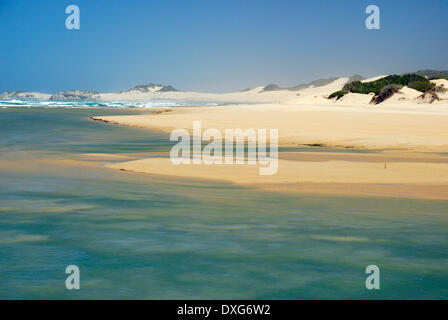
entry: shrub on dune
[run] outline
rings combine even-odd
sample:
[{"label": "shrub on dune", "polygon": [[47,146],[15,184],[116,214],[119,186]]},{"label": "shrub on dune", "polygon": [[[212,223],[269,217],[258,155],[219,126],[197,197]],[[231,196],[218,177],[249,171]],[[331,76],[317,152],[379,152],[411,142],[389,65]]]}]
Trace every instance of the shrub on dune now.
[{"label": "shrub on dune", "polygon": [[444,94],[447,93],[448,89],[447,87],[446,89],[443,85],[441,86],[436,86],[434,89],[434,90],[436,93],[440,93]]},{"label": "shrub on dune", "polygon": [[429,91],[432,90],[435,86],[435,84],[430,82],[431,81],[415,81],[408,84],[408,87],[424,93]]},{"label": "shrub on dune", "polygon": [[378,104],[391,97],[403,87],[402,85],[398,84],[389,84],[382,88],[380,92],[372,98],[371,103],[376,104]]},{"label": "shrub on dune", "polygon": [[407,86],[422,92],[427,92],[433,89],[434,85],[426,77],[416,74],[406,74],[404,75],[390,75],[377,80],[368,82],[354,81],[345,84],[342,90],[332,93],[329,97],[330,99],[336,97],[339,99],[344,95],[350,92],[354,93],[367,94],[374,93],[375,95],[372,100],[376,105],[390,97],[402,87]]},{"label": "shrub on dune", "polygon": [[331,94],[330,94],[328,98],[331,99],[336,98],[336,100],[338,100],[343,97],[343,96],[349,92],[348,90],[341,90],[336,92],[335,92]]}]

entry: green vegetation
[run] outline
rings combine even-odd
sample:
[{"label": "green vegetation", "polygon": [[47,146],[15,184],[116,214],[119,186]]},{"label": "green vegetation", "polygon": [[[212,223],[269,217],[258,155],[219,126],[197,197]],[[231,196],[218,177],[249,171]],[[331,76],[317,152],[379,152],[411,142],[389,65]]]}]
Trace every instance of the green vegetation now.
[{"label": "green vegetation", "polygon": [[430,79],[430,80],[439,79],[443,79],[448,80],[448,74],[446,75],[441,75],[431,78]]},{"label": "green vegetation", "polygon": [[357,81],[351,82],[346,84],[343,89],[347,90],[351,92],[364,94],[368,94],[372,92],[378,95],[382,89],[386,86],[392,84],[397,84],[402,86],[406,86],[413,82],[419,81],[429,83],[429,82],[425,77],[414,74],[408,74],[403,76],[395,75],[391,75],[374,81],[363,83],[361,81]]},{"label": "green vegetation", "polygon": [[346,83],[342,90],[332,93],[329,97],[330,99],[335,98],[339,99],[349,92],[355,93],[366,94],[374,93],[375,95],[372,100],[373,103],[379,103],[387,99],[404,86],[409,86],[409,87],[424,93],[433,89],[435,85],[429,81],[426,77],[416,74],[407,74],[403,75],[390,75],[377,80],[368,82],[354,81]]},{"label": "green vegetation", "polygon": [[419,70],[414,73],[423,76],[424,76],[430,80],[439,79],[447,79],[448,81],[448,70],[443,71],[427,69],[425,70]]},{"label": "green vegetation", "polygon": [[342,97],[346,94],[350,92],[347,90],[341,90],[336,92],[335,92],[330,95],[329,98],[330,99],[336,98],[336,100],[340,99]]},{"label": "green vegetation", "polygon": [[411,82],[408,86],[408,87],[424,93],[431,90],[435,87],[435,84],[427,80],[428,81],[417,81]]}]

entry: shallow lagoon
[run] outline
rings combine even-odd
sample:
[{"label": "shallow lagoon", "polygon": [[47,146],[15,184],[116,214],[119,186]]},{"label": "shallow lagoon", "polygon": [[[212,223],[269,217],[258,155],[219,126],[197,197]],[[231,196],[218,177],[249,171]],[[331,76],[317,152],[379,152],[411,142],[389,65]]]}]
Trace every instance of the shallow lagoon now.
[{"label": "shallow lagoon", "polygon": [[[244,298],[289,299],[425,298],[448,299],[448,202],[442,201],[300,195],[290,195],[263,192],[222,183],[170,179],[110,170],[99,166],[45,167],[33,168],[33,159],[58,156],[70,158],[83,153],[153,153],[157,155],[168,152],[171,145],[165,134],[90,121],[89,115],[142,113],[138,110],[9,108],[0,110],[0,160],[17,159],[17,163],[29,163],[28,170],[0,168],[0,298],[141,298],[145,299]],[[65,287],[65,266],[75,264],[81,268],[81,291],[68,291]],[[381,268],[381,290],[365,290],[365,267],[372,263]]]}]

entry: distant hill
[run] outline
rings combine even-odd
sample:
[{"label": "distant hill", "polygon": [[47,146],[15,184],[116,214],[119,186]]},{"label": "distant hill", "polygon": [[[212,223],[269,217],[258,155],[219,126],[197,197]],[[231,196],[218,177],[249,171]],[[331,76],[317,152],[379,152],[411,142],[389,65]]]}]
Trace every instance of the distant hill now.
[{"label": "distant hill", "polygon": [[[5,99],[10,100],[14,99],[23,100],[40,100],[63,101],[96,101],[101,100],[101,92],[85,90],[73,90],[58,92],[54,94],[21,91],[15,90],[17,91],[7,91],[1,94],[0,95],[0,99]],[[124,92],[122,91],[117,93],[133,92],[137,93],[174,92],[181,92],[170,85],[163,85],[150,83],[148,84],[138,85]]]},{"label": "distant hill", "polygon": [[166,86],[164,86],[157,92],[178,92],[181,91],[176,89],[170,85]]},{"label": "distant hill", "polygon": [[[314,87],[319,87],[327,85],[339,79],[338,77],[331,77],[329,78],[324,78],[315,80],[308,83],[302,84],[287,88],[283,88],[275,84],[270,84],[264,87],[261,91],[262,92],[276,91],[280,90],[297,91],[313,86]],[[354,75],[349,78],[349,82],[354,81],[359,81],[365,79],[364,77],[358,74]]]},{"label": "distant hill", "polygon": [[11,100],[15,99],[22,100],[30,100],[34,99],[39,100],[46,100],[50,98],[51,94],[40,93],[38,92],[33,92],[19,91],[15,90],[17,91],[7,91],[2,94],[0,94],[0,99],[4,99]]},{"label": "distant hill", "polygon": [[93,101],[98,100],[100,99],[99,92],[94,91],[82,90],[72,90],[70,91],[66,91],[57,93],[53,95],[49,98],[49,100],[56,101]]},{"label": "distant hill", "polygon": [[282,88],[279,86],[275,84],[270,84],[268,85],[267,85],[263,88],[261,92],[277,91],[280,90],[287,90],[286,88]]},{"label": "distant hill", "polygon": [[351,76],[348,81],[349,82],[357,81],[361,81],[367,79],[363,76],[358,74],[354,74],[356,75]]},{"label": "distant hill", "polygon": [[175,92],[180,91],[169,85],[165,86],[160,84],[156,84],[150,83],[148,84],[138,85],[127,91],[151,92]]},{"label": "distant hill", "polygon": [[287,89],[290,91],[298,91],[305,88],[312,86],[315,87],[319,87],[327,85],[334,81],[338,79],[337,77],[330,77],[332,78],[318,79],[313,81],[305,84],[301,84]]},{"label": "distant hill", "polygon": [[320,79],[290,87],[282,87],[272,83],[263,87],[258,87],[251,89],[246,89],[242,92],[220,93],[211,93],[180,91],[170,85],[151,83],[137,85],[127,91],[111,92],[101,92],[85,90],[72,90],[59,92],[54,94],[20,91],[8,91],[0,94],[0,98],[9,101],[13,100],[72,101],[147,101],[158,100],[190,102],[225,103],[267,103],[287,101],[301,103],[314,103],[318,101],[322,103],[330,103],[328,99],[336,101],[344,97],[339,103],[344,103],[348,101],[355,103],[358,96],[352,94],[361,94],[368,95],[372,94],[372,99],[367,96],[360,98],[375,104],[381,103],[397,93],[402,95],[404,91],[413,95],[420,95],[422,101],[446,100],[448,84],[444,80],[436,81],[432,79],[448,79],[448,71],[430,70],[420,70],[414,73],[401,75],[394,75],[375,77],[368,80],[358,74],[348,77],[337,78],[333,77]]},{"label": "distant hill", "polygon": [[438,70],[426,69],[425,70],[421,70],[414,72],[415,74],[420,75],[426,77],[430,80],[435,79],[439,79],[443,78],[448,80],[448,70],[442,71]]}]

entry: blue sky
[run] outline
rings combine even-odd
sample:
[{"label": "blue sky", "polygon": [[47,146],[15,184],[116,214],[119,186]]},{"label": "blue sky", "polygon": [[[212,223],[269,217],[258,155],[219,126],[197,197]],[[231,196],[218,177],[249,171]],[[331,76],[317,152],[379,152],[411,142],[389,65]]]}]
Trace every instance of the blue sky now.
[{"label": "blue sky", "polygon": [[[39,91],[52,93],[63,90],[82,89],[105,91],[127,90],[137,84],[153,82],[172,85],[179,89],[209,92],[228,92],[270,83],[289,86],[324,77],[352,75],[358,73],[368,76],[389,73],[402,73],[424,68],[448,69],[448,0],[338,0],[291,1],[287,0],[158,0],[130,0],[126,1],[108,0],[0,0],[0,92],[11,90]],[[381,30],[366,30],[365,25],[365,8],[372,3],[381,9]],[[65,8],[72,3],[80,7],[81,29],[68,31],[65,27]]]}]

